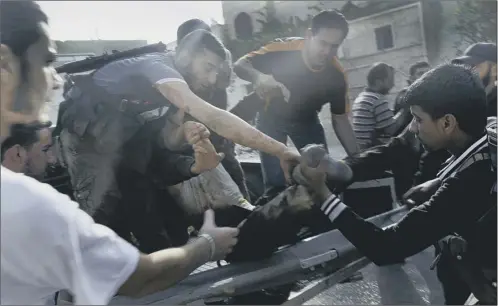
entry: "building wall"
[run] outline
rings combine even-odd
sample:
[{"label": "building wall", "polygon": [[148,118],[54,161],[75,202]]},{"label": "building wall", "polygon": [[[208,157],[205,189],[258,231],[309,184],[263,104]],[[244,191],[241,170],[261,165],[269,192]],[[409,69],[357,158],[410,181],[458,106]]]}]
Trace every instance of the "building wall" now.
[{"label": "building wall", "polygon": [[[338,0],[334,1],[271,1],[275,9],[275,16],[282,21],[288,21],[290,17],[297,17],[303,20],[310,14],[316,13],[309,8],[315,5],[319,5],[325,9],[339,9],[348,1],[344,0]],[[238,14],[244,12],[251,16],[254,32],[258,32],[261,28],[260,24],[256,21],[262,17],[257,12],[264,9],[268,1],[222,1],[223,15],[230,34],[233,39],[235,36],[235,32],[233,24],[235,19]]]},{"label": "building wall", "polygon": [[[340,56],[339,57],[348,75],[348,79],[350,86],[350,98],[354,99],[357,95],[364,87],[366,83],[366,75],[372,63],[379,62],[385,62],[393,66],[397,71],[395,78],[395,86],[392,92],[393,100],[396,93],[406,85],[406,80],[408,71],[410,65],[417,61],[423,60],[427,60],[422,25],[422,21],[419,4],[417,3],[406,6],[397,8],[367,17],[357,19],[350,21],[350,31],[347,38],[343,44]],[[393,41],[393,47],[385,50],[378,50],[375,34],[375,28],[391,25]]]},{"label": "building wall", "polygon": [[[459,41],[460,38],[453,28],[456,22],[456,18],[455,16],[458,5],[456,1],[441,1],[442,9],[442,19],[440,41],[438,59],[437,63],[448,61],[457,56],[458,51],[455,47],[455,42]],[[460,51],[464,51],[467,46],[462,46]]]}]

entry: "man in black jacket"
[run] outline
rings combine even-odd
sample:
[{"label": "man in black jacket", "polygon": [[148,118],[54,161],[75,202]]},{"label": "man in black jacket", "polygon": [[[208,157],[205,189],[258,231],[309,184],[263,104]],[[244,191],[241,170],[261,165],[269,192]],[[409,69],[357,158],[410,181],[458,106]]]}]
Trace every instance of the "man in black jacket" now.
[{"label": "man in black jacket", "polygon": [[308,182],[321,196],[322,202],[319,207],[348,240],[349,240],[366,256],[379,265],[387,265],[413,255],[436,243],[445,236],[456,233],[468,242],[469,246],[467,256],[479,264],[481,268],[496,268],[496,240],[482,235],[479,230],[479,221],[496,203],[496,193],[492,193],[496,182],[496,174],[492,169],[486,132],[486,96],[482,83],[472,70],[458,65],[444,65],[434,69],[412,84],[407,92],[407,102],[415,119],[409,127],[429,150],[446,149],[453,155],[446,165],[438,174],[436,179],[425,186],[435,191],[429,193],[434,195],[422,204],[413,208],[407,215],[394,226],[382,229],[362,219],[343,203],[338,196],[331,193],[325,184],[325,174],[319,165],[316,169],[304,166],[302,171]]}]

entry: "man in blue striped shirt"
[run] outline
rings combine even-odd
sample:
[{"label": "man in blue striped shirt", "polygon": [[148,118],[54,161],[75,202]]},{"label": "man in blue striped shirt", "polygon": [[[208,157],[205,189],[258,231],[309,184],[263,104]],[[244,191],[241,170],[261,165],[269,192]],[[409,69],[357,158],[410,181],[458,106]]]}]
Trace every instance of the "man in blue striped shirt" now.
[{"label": "man in blue striped shirt", "polygon": [[386,143],[399,129],[408,112],[406,109],[401,110],[398,114],[394,115],[393,111],[391,110],[386,96],[394,86],[394,67],[382,62],[373,64],[367,75],[367,88],[355,99],[352,110],[353,118],[353,129],[360,149],[364,150],[370,147]]}]

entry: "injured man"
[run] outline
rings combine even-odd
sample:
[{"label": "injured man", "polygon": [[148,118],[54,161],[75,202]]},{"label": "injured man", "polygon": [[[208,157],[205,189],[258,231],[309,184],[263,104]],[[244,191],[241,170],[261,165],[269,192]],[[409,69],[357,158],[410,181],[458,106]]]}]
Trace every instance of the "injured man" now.
[{"label": "injured man", "polygon": [[[301,183],[305,181],[300,173],[300,165],[296,166],[293,173],[295,183],[287,188],[267,203],[261,206],[253,206],[245,199],[236,184],[220,163],[216,167],[178,184],[167,188],[175,200],[175,205],[179,205],[186,214],[191,226],[198,229],[201,225],[203,213],[208,209],[213,209],[215,213],[215,221],[218,226],[240,227],[239,239],[231,254],[226,258],[227,262],[235,262],[260,260],[270,257],[279,247],[298,242],[304,229],[310,234],[318,234],[332,229],[331,223],[320,210],[316,204],[318,200],[309,186]],[[327,159],[326,150],[321,145],[310,145],[302,149],[303,162],[313,166]],[[345,166],[342,176],[340,167],[334,171],[335,175],[332,179],[336,181],[341,181],[341,177],[348,177],[349,167]]]}]

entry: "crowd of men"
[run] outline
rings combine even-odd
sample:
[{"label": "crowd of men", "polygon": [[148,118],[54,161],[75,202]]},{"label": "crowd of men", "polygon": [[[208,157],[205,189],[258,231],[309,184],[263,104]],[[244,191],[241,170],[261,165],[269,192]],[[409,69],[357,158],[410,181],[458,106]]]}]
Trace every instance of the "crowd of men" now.
[{"label": "crowd of men", "polygon": [[[250,242],[269,239],[263,235],[246,239],[254,212],[269,220],[286,216],[260,209],[273,199],[287,203],[299,195],[317,208],[329,228],[336,228],[367,257],[379,265],[394,264],[435,244],[437,272],[443,286],[447,304],[464,304],[471,293],[483,304],[496,304],[496,44],[481,43],[470,46],[459,59],[433,68],[426,61],[412,64],[407,86],[398,94],[391,109],[388,96],[394,85],[395,68],[386,63],[374,63],[367,75],[365,90],[357,96],[350,110],[347,79],[336,55],[349,30],[347,19],[338,11],[323,11],[314,16],[304,38],[280,38],[232,62],[231,54],[211,32],[208,25],[197,19],[187,21],[178,28],[178,46],[175,51],[150,53],[112,61],[66,88],[64,105],[59,114],[58,135],[51,135],[50,122],[39,121],[40,110],[57,76],[52,66],[56,52],[48,30],[49,19],[34,1],[1,1],[0,5],[1,131],[2,172],[1,177],[1,304],[42,304],[59,292],[69,292],[75,304],[107,304],[115,294],[136,297],[170,288],[205,262],[240,256],[240,244],[246,246],[244,259],[251,259]],[[356,181],[374,179],[387,170],[393,171],[399,200],[414,207],[395,225],[384,230],[358,216],[337,194]],[[348,156],[338,161],[326,155],[312,163],[285,145],[289,136],[299,150],[318,143],[328,150],[318,112],[328,102],[332,116],[332,126]],[[254,91],[239,103],[252,102],[258,112],[256,128],[227,110],[227,94],[232,72],[253,84]],[[235,143],[259,150],[266,192],[258,199],[252,199],[234,149]],[[41,181],[49,165],[56,162],[68,170],[73,191],[65,196]]]}]

